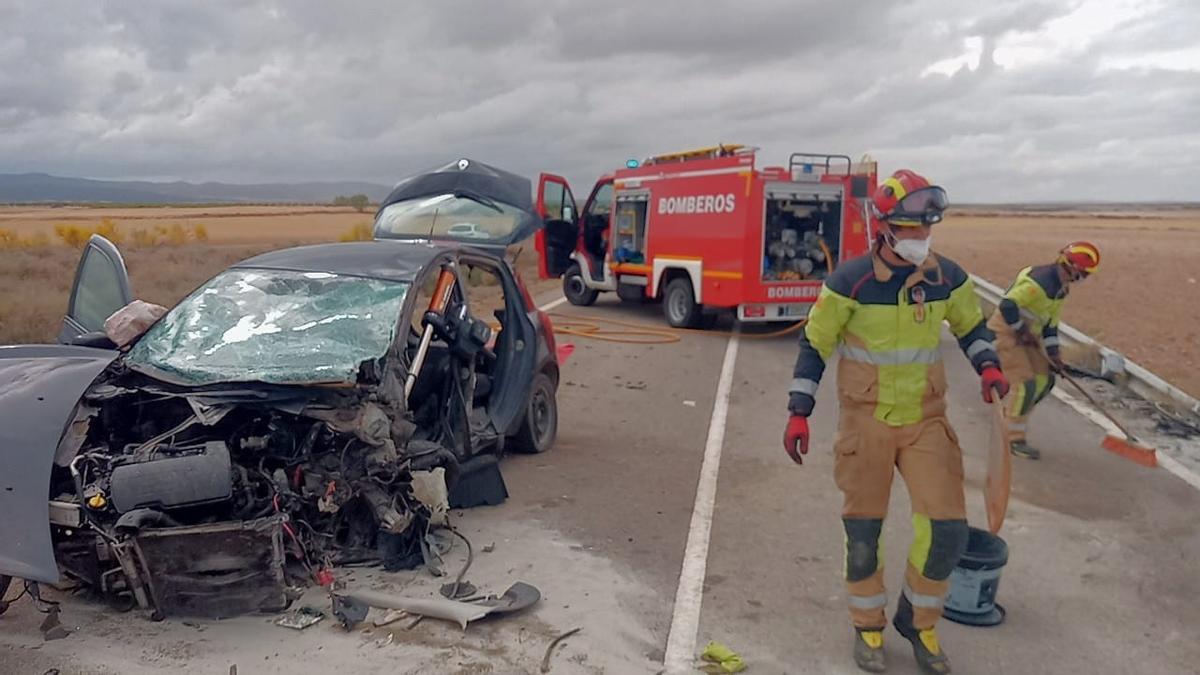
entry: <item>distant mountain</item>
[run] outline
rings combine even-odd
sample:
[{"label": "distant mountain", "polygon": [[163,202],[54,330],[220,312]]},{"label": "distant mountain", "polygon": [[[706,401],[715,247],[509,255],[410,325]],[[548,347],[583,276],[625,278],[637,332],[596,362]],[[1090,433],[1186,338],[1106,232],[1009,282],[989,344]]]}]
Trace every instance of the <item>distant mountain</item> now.
[{"label": "distant mountain", "polygon": [[366,194],[374,203],[383,199],[391,189],[387,186],[360,182],[335,182],[259,184],[230,184],[211,182],[199,184],[184,182],[163,183],[139,181],[109,181],[55,176],[37,173],[22,174],[0,174],[0,203],[79,202],[100,202],[130,204],[206,203],[326,203],[341,195]]}]

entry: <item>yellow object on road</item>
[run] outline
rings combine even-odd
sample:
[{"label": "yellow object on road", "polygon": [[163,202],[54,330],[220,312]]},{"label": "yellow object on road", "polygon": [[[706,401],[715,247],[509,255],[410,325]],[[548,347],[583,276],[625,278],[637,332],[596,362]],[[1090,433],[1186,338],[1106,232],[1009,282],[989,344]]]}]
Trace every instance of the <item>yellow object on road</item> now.
[{"label": "yellow object on road", "polygon": [[746,665],[741,656],[723,644],[711,640],[701,654],[702,660],[714,664],[720,668],[718,672],[731,673],[737,673],[746,669]]}]

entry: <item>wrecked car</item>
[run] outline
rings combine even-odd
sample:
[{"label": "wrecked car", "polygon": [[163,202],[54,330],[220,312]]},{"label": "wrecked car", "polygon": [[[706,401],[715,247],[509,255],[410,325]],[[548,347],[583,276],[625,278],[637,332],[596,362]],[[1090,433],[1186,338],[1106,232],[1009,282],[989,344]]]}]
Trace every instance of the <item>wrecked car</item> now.
[{"label": "wrecked car", "polygon": [[[327,580],[330,568],[353,563],[382,563],[386,570],[420,565],[436,506],[419,497],[416,478],[439,480],[453,507],[497,502],[506,495],[495,466],[505,450],[541,452],[553,446],[557,425],[558,358],[552,328],[505,257],[505,248],[530,236],[542,222],[531,201],[529,180],[465,160],[400,183],[379,210],[375,241],[304,246],[266,253],[234,265],[206,282],[168,312],[137,312],[131,321],[118,310],[136,308],[121,254],[111,242],[95,235],[82,253],[58,345],[0,347],[0,587],[12,577],[51,584],[68,577],[123,607],[139,606],[160,615],[221,616],[286,609],[298,583]],[[470,475],[492,476],[465,489]]]}]

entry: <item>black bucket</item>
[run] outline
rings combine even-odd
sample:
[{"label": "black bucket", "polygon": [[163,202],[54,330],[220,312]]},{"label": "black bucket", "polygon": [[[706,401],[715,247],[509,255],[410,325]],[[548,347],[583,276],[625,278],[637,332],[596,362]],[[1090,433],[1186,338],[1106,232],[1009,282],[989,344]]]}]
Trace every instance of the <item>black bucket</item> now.
[{"label": "black bucket", "polygon": [[966,550],[950,577],[950,589],[944,604],[944,617],[954,622],[974,626],[992,626],[1000,624],[1005,619],[1005,610],[995,602],[1002,569],[1008,560],[1008,547],[1003,539],[984,530],[970,527]]}]

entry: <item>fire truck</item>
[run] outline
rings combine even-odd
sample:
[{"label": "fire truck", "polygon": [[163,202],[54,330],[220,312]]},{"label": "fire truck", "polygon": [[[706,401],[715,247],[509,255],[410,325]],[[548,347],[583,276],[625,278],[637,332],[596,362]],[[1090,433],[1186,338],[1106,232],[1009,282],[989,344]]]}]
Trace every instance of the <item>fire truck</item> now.
[{"label": "fire truck", "polygon": [[786,166],[756,167],[756,148],[739,145],[718,146],[652,157],[605,175],[595,183],[580,213],[566,179],[545,173],[539,179],[537,207],[546,224],[536,237],[541,278],[562,277],[565,298],[577,306],[592,305],[601,292],[616,292],[621,299],[636,302],[661,299],[666,320],[674,327],[709,327],[721,312],[734,311],[740,321],[795,321],[805,317],[818,295],[824,278],[842,261],[867,253],[872,239],[872,217],[868,205],[877,183],[876,163],[865,157],[859,163],[842,154],[792,153]]}]

